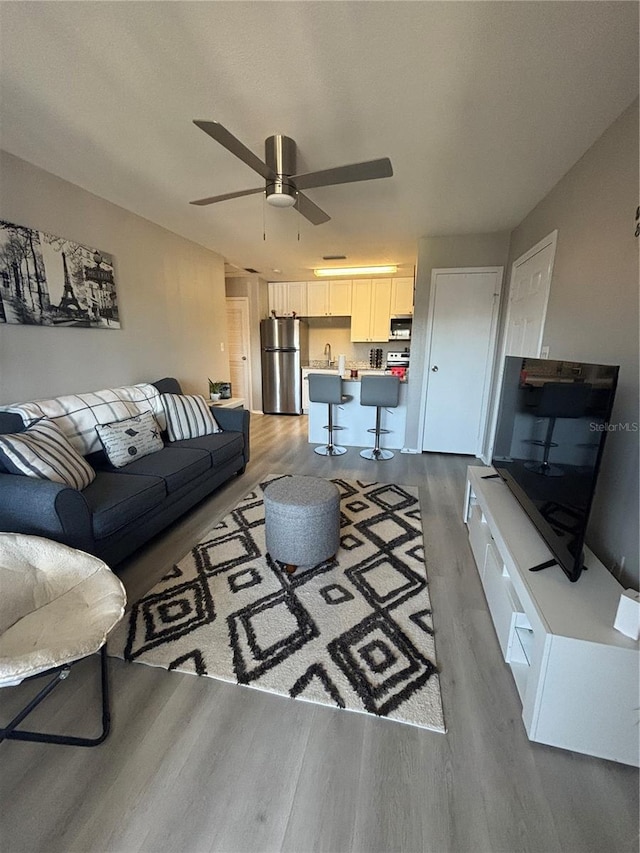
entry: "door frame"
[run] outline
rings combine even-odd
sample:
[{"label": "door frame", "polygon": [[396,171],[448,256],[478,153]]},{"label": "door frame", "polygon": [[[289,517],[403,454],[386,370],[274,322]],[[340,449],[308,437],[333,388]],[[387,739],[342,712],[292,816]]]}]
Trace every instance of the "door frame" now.
[{"label": "door frame", "polygon": [[504,266],[487,266],[485,267],[439,268],[432,268],[427,319],[426,350],[425,365],[422,380],[418,438],[418,445],[421,453],[424,443],[429,383],[432,345],[433,340],[436,288],[436,279],[439,274],[466,274],[495,273],[497,277],[497,298],[494,298],[492,313],[488,351],[491,355],[491,362],[485,376],[481,408],[480,426],[476,451],[476,459],[482,454],[488,413],[490,394],[493,383],[494,363],[497,340],[499,307],[504,275]]},{"label": "door frame", "polygon": [[490,426],[481,458],[485,464],[490,464],[492,458],[497,422],[500,392],[503,378],[508,326],[511,314],[511,296],[516,273],[518,268],[548,246],[552,245],[552,250],[549,265],[549,275],[539,338],[536,353],[530,357],[540,357],[544,335],[549,300],[556,253],[558,230],[555,229],[523,254],[512,263],[508,291],[506,295],[507,304],[504,319],[501,325],[501,341],[499,358],[496,366],[493,401]]},{"label": "door frame", "polygon": [[[253,389],[251,359],[252,352],[251,341],[250,311],[249,300],[247,296],[225,296],[225,309],[232,303],[241,308],[242,318],[243,332],[246,332],[247,354],[247,370],[248,398],[245,402],[245,407],[253,412]],[[229,336],[227,324],[227,341]]]}]

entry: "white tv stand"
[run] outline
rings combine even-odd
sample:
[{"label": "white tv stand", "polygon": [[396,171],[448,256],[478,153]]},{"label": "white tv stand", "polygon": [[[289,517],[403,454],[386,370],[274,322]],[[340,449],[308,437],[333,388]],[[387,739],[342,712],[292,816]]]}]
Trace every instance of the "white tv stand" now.
[{"label": "white tv stand", "polygon": [[585,571],[576,583],[571,583],[558,565],[533,574],[529,569],[552,558],[550,550],[502,479],[483,479],[496,472],[491,468],[469,467],[464,512],[471,546],[503,656],[510,668],[523,706],[522,716],[528,739],[638,767],[640,761],[639,644],[612,628],[622,587],[592,553],[585,548]]}]

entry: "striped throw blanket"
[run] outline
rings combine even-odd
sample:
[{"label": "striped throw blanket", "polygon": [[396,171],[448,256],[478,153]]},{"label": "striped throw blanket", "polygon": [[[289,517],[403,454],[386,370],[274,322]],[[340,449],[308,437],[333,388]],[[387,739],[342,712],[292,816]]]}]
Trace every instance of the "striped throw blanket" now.
[{"label": "striped throw blanket", "polygon": [[46,400],[23,403],[2,407],[5,411],[19,414],[27,425],[44,416],[55,423],[78,453],[84,456],[95,451],[100,450],[102,446],[95,428],[99,424],[107,424],[137,415],[146,411],[152,411],[162,430],[166,429],[166,418],[160,394],[154,386],[148,383],[142,383],[136,385],[79,394],[62,396]]}]

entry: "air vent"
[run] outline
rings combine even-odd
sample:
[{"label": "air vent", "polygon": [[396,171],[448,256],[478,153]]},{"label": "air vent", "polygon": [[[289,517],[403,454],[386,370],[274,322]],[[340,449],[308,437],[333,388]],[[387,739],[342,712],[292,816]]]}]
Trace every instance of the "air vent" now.
[{"label": "air vent", "polygon": [[334,255],[325,255],[322,259],[327,261],[330,260],[346,260],[346,256],[341,254],[338,254]]},{"label": "air vent", "polygon": [[245,271],[252,274],[259,274],[259,271],[255,269],[251,268],[245,268]]}]

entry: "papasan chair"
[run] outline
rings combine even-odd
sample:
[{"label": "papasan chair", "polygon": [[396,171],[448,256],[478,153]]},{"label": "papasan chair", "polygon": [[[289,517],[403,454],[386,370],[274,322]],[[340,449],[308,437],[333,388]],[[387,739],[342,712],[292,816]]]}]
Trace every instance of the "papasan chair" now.
[{"label": "papasan chair", "polygon": [[[125,591],[120,581],[104,562],[89,554],[41,537],[12,533],[0,533],[0,688],[17,685],[28,679],[47,675],[52,677],[35,697],[9,722],[0,729],[0,740],[19,740],[92,747],[103,742],[109,734],[110,720],[106,637],[123,616],[126,599]],[[18,728],[22,722],[69,674],[73,664],[99,650],[101,655],[102,709],[102,733],[94,738],[29,731]]]}]

